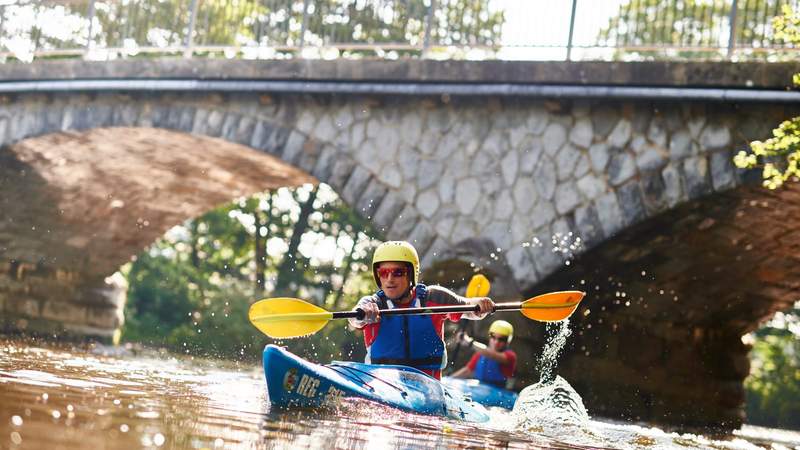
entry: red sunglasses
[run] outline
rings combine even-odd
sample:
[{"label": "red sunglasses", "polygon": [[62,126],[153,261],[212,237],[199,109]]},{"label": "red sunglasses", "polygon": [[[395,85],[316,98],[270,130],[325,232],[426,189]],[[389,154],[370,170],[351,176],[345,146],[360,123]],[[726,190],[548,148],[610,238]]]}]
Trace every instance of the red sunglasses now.
[{"label": "red sunglasses", "polygon": [[387,278],[391,275],[396,278],[402,277],[407,274],[407,268],[378,268],[377,273],[380,278]]}]

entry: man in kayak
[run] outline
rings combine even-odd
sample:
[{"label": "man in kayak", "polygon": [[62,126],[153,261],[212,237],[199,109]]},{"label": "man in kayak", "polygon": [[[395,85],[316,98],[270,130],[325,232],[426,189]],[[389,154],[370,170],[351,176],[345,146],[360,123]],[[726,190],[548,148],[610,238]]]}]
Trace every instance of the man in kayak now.
[{"label": "man in kayak", "polygon": [[487,346],[468,337],[462,339],[474,348],[475,352],[467,365],[452,374],[452,377],[461,378],[475,378],[485,383],[505,388],[509,379],[513,377],[516,366],[517,356],[514,351],[507,348],[513,337],[513,327],[508,321],[496,320],[489,328],[489,345]]},{"label": "man in kayak", "polygon": [[[420,270],[419,257],[414,247],[406,241],[390,241],[379,245],[374,252],[372,265],[374,278],[379,290],[375,294],[361,298],[353,310],[364,310],[364,319],[349,319],[351,326],[363,330],[367,354],[364,362],[372,364],[391,364],[415,367],[437,379],[441,379],[441,370],[448,365],[444,340],[444,320],[456,322],[462,318],[480,320],[493,311],[494,303],[489,297],[471,298],[462,297],[441,286],[426,286],[418,282]],[[379,310],[399,308],[445,306],[478,304],[480,312],[455,313],[428,315],[392,315],[381,318]]]}]

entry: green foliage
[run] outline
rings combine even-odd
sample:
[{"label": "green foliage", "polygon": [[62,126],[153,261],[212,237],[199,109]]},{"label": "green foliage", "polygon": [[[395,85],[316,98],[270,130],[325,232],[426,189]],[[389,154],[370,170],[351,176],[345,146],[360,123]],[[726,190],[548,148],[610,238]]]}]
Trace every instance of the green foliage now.
[{"label": "green foliage", "polygon": [[734,158],[734,163],[737,167],[747,169],[751,168],[762,167],[763,185],[770,189],[775,189],[783,185],[787,180],[800,178],[800,171],[798,167],[798,160],[800,156],[800,117],[795,117],[781,123],[778,128],[773,130],[773,137],[763,141],[754,141],[750,143],[750,153],[741,150]]},{"label": "green foliage", "polygon": [[[348,2],[339,0],[314,2],[314,13],[308,16],[308,30],[313,34],[312,43],[316,40],[326,44],[355,42],[376,43],[408,43],[412,45],[419,45],[423,42],[428,15],[428,2],[421,0],[397,1],[386,4],[375,2]],[[498,45],[504,18],[502,12],[490,12],[488,0],[441,0],[436,2],[436,10],[433,15],[433,25],[431,29],[431,38],[433,42],[442,45]]]},{"label": "green foliage", "polygon": [[[325,307],[351,307],[359,297],[374,290],[367,264],[375,242],[367,222],[343,203],[327,185],[320,185],[319,195],[311,196],[312,185],[293,190],[283,189],[258,195],[223,206],[172,230],[130,264],[125,271],[130,287],[122,339],[200,356],[255,359],[268,339],[249,323],[247,314],[250,304],[266,295],[273,296],[275,287],[281,285],[281,295],[303,298]],[[332,324],[313,336],[281,343],[290,349],[322,361],[363,356],[363,348],[357,335],[344,328],[344,322]],[[256,241],[265,246],[266,264],[255,264]],[[260,286],[256,281],[259,269],[265,272],[266,286]],[[303,205],[311,205],[306,221],[300,220]],[[294,249],[287,243],[296,235],[298,244]],[[257,214],[266,222],[255,220]]]},{"label": "green foliage", "polygon": [[[453,45],[494,47],[499,45],[504,17],[502,12],[489,10],[490,0],[436,0],[434,11],[428,12],[432,2],[424,0],[375,1],[346,0],[203,0],[197,2],[192,40],[195,46],[207,47],[199,52],[215,52],[214,47],[271,47],[274,53],[285,53],[292,47],[320,47],[343,44],[393,44],[396,53],[417,54],[426,37],[427,24],[431,24],[428,37],[433,45],[449,46]],[[97,47],[134,49],[138,47],[176,48],[188,42],[187,35],[191,21],[190,0],[103,1],[94,1],[95,24],[92,29],[92,40]],[[35,27],[26,31],[35,42],[35,48],[80,48],[85,45],[88,28],[88,7],[86,2],[69,2],[63,5],[18,5],[18,9],[35,8],[39,14],[58,10],[63,22],[76,23],[71,32],[48,35]],[[355,46],[344,51],[348,54],[375,53],[366,47]]]},{"label": "green foliage", "polygon": [[778,16],[773,19],[773,26],[776,39],[795,44],[800,43],[800,11],[794,11],[791,5],[782,5],[782,15]]},{"label": "green foliage", "polygon": [[[787,181],[800,179],[800,170],[797,163],[800,158],[800,117],[795,117],[781,123],[773,132],[773,136],[765,141],[754,141],[750,143],[750,151],[740,151],[734,158],[734,163],[737,167],[745,169],[762,168],[763,185],[770,189],[775,189],[783,185]],[[786,4],[783,8],[783,16],[776,17],[773,22],[777,36],[796,45],[800,44],[800,10],[796,11]],[[792,77],[795,85],[800,86],[800,74],[796,74]]]},{"label": "green foliage", "polygon": [[751,354],[751,373],[744,383],[747,393],[747,410],[748,422],[760,425],[787,428],[800,429],[800,340],[798,334],[800,330],[800,308],[796,307],[791,313],[779,313],[777,319],[756,333],[756,339]]},{"label": "green foliage", "polygon": [[[656,0],[629,0],[619,5],[619,14],[609,19],[609,24],[598,33],[598,44],[619,47],[614,56],[618,59],[634,57],[641,59],[653,59],[666,54],[674,58],[686,59],[709,58],[721,58],[728,44],[731,2],[716,0],[678,0],[667,2]],[[780,37],[767,35],[768,26],[764,23],[776,8],[776,0],[754,0],[738,3],[734,41],[737,48],[776,46],[780,41]],[[738,58],[763,59],[769,56],[768,52],[755,52],[742,50],[736,54]]]}]

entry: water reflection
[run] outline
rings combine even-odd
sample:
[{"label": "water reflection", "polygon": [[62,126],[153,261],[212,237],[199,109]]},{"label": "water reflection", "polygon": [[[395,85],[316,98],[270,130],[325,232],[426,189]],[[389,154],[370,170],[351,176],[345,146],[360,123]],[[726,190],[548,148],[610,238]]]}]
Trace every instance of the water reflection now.
[{"label": "water reflection", "polygon": [[199,448],[251,442],[257,439],[265,404],[263,385],[259,372],[253,366],[243,370],[217,369],[212,366],[171,359],[136,358],[124,359],[94,356],[79,350],[53,349],[21,345],[13,342],[3,342],[0,358],[0,383],[3,387],[0,397],[0,422],[14,428],[4,435],[12,438],[10,444],[20,444],[26,448],[131,448],[146,447]]},{"label": "water reflection", "polygon": [[[321,411],[303,410],[270,410],[260,367],[211,361],[193,361],[166,357],[100,356],[83,349],[61,348],[0,339],[0,449],[47,448],[80,449],[179,448],[530,448],[759,448],[754,443],[768,443],[771,431],[749,427],[732,439],[713,441],[702,436],[664,432],[656,428],[590,420],[586,418],[570,427],[548,415],[551,408],[538,408],[520,415],[502,410],[494,410],[489,424],[469,424],[440,418],[420,416],[361,400],[347,399],[335,408]],[[779,444],[787,448],[800,445],[800,435],[781,431]],[[549,398],[543,390],[537,388],[523,396],[532,400],[526,407]],[[569,383],[559,388],[563,397]]]}]

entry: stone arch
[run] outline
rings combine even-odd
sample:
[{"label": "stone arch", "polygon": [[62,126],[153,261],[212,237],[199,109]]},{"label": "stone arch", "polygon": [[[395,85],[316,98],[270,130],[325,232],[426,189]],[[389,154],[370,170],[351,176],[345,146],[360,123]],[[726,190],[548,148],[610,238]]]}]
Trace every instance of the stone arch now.
[{"label": "stone arch", "polygon": [[630,101],[553,101],[538,99],[503,100],[470,97],[446,100],[426,97],[405,98],[240,94],[112,93],[21,95],[11,98],[0,113],[0,144],[6,145],[23,139],[66,130],[77,131],[108,127],[134,127],[172,130],[243,145],[277,158],[331,185],[345,200],[389,238],[409,239],[419,246],[426,267],[472,236],[502,250],[513,283],[528,291],[564,262],[544,246],[525,246],[533,237],[547,242],[553,233],[575,231],[592,247],[632,225],[693,198],[738,186],[742,179],[728,161],[738,130],[755,130],[752,117],[763,117],[767,108],[756,108],[739,117],[735,106],[698,107]]},{"label": "stone arch", "polygon": [[269,155],[253,152],[250,148],[215,138],[200,137],[160,128],[109,127],[92,129],[84,132],[59,132],[23,140],[0,151],[3,167],[0,171],[0,200],[4,213],[0,226],[3,235],[14,239],[0,239],[4,283],[0,292],[5,327],[51,332],[60,328],[78,334],[109,337],[121,325],[126,287],[114,273],[122,265],[173,226],[231,199],[272,188],[317,181],[312,176]]},{"label": "stone arch", "polygon": [[[315,169],[306,156],[316,148],[282,126],[238,114],[204,110],[188,103],[175,105],[150,98],[136,99],[123,95],[109,94],[93,96],[19,96],[0,113],[0,137],[2,165],[0,199],[4,212],[0,245],[4,283],[0,295],[4,328],[49,332],[60,329],[81,335],[110,337],[121,323],[126,286],[110,275],[122,264],[172,226],[235,197],[277,187],[317,181],[308,171]],[[185,183],[193,174],[205,173],[203,183]],[[145,207],[145,203],[159,197],[162,209]],[[280,157],[287,157],[295,164],[283,162]]]},{"label": "stone arch", "polygon": [[797,259],[800,237],[790,224],[800,220],[800,186],[794,185],[775,191],[748,184],[692,200],[635,225],[584,254],[539,285],[544,290],[574,287],[588,291],[588,298],[573,317],[571,347],[561,362],[560,373],[573,383],[596,415],[734,429],[743,423],[744,381],[749,372],[748,345],[741,339],[778,311],[787,310],[799,299],[800,281]]},{"label": "stone arch", "polygon": [[[40,214],[41,224],[28,224],[41,230],[50,219],[65,227],[51,234],[52,239],[30,244],[30,248],[13,247],[0,242],[7,277],[16,280],[6,295],[0,295],[0,309],[13,314],[5,315],[5,327],[36,329],[24,320],[21,327],[16,326],[14,314],[50,322],[39,328],[49,331],[59,321],[78,334],[107,336],[122,323],[121,310],[125,290],[117,280],[105,279],[123,262],[162,234],[168,228],[211,207],[214,201],[221,202],[217,192],[209,191],[190,208],[186,203],[171,206],[182,210],[176,214],[163,214],[154,219],[144,208],[136,218],[126,218],[138,228],[134,238],[110,231],[105,242],[126,243],[122,246],[96,245],[90,249],[85,246],[102,241],[95,232],[90,238],[84,230],[92,221],[92,214],[71,213],[57,205],[67,195],[74,201],[80,200],[80,187],[67,185],[70,179],[108,176],[106,168],[92,167],[92,173],[72,173],[62,170],[82,158],[79,146],[116,144],[147,149],[163,138],[176,147],[159,152],[151,148],[148,164],[158,165],[162,175],[183,169],[166,167],[170,161],[179,161],[185,171],[200,170],[202,158],[217,158],[208,168],[244,174],[247,186],[237,185],[230,197],[281,185],[318,180],[329,183],[358,213],[385,225],[382,231],[412,235],[418,225],[417,216],[396,222],[405,203],[350,154],[340,151],[332,135],[325,139],[325,127],[315,127],[316,136],[300,130],[309,120],[307,109],[292,104],[292,100],[305,101],[307,105],[319,104],[318,100],[289,97],[208,94],[202,97],[180,94],[155,95],[145,94],[98,93],[82,94],[18,95],[0,113],[0,145],[9,170],[5,175],[2,203],[14,206],[18,190],[9,188],[21,173],[28,180],[26,187],[39,186],[31,191],[42,198],[37,204],[49,207],[48,214]],[[46,302],[44,292],[19,301],[10,301],[11,294],[31,289],[24,277],[39,277],[42,286],[54,278],[56,285],[74,285],[68,302]],[[83,200],[87,209],[103,205],[113,212],[136,206],[135,200],[97,192]],[[337,114],[337,129],[341,129],[352,107],[339,103],[346,112]],[[17,203],[16,217],[25,217],[25,206]],[[173,151],[194,152],[196,156],[169,154]],[[66,183],[47,193],[47,185]],[[64,146],[67,158],[52,148]],[[57,247],[63,250],[55,257],[47,257]],[[98,157],[104,163],[103,156],[95,155],[83,159],[83,163]],[[262,171],[247,168],[260,164]],[[17,228],[12,233],[24,233]]]}]

